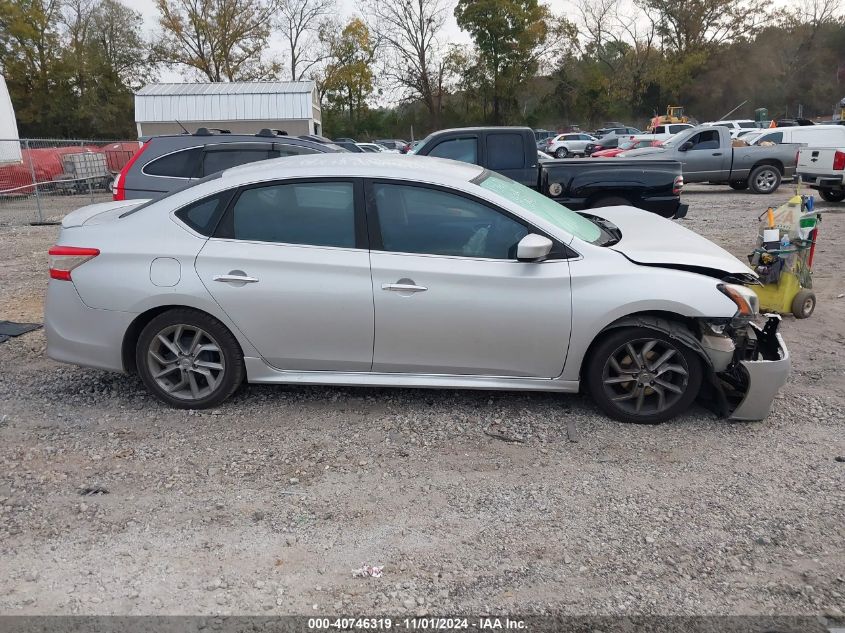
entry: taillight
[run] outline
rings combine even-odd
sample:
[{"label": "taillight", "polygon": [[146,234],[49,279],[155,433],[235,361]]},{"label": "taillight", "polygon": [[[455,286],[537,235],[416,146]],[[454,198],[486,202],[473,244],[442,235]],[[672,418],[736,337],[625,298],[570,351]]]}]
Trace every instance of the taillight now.
[{"label": "taillight", "polygon": [[837,150],[834,155],[833,166],[833,170],[845,170],[845,152]]},{"label": "taillight", "polygon": [[680,195],[684,186],[683,175],[679,175],[674,178],[673,185],[673,195]]},{"label": "taillight", "polygon": [[148,142],[143,144],[135,154],[133,154],[115,179],[113,186],[113,201],[121,201],[126,199],[125,184],[127,175],[134,164],[147,147],[149,143]]},{"label": "taillight", "polygon": [[71,271],[100,254],[100,250],[95,248],[84,248],[64,246],[54,246],[49,251],[49,270],[50,276],[52,279],[71,281]]}]

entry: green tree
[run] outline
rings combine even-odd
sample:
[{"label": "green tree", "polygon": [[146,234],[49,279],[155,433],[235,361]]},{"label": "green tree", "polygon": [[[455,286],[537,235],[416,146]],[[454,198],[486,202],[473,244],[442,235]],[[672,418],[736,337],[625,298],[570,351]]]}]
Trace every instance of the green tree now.
[{"label": "green tree", "polygon": [[275,78],[282,68],[278,62],[264,59],[271,32],[271,25],[279,6],[274,0],[155,0],[160,14],[159,22],[161,31],[154,47],[156,58],[163,63],[190,68],[209,81],[251,81]]},{"label": "green tree", "polygon": [[492,122],[497,125],[502,123],[507,112],[514,108],[516,92],[523,81],[536,73],[540,59],[552,31],[560,31],[560,24],[556,24],[547,6],[539,4],[537,0],[458,0],[455,15],[459,27],[470,34],[476,46],[479,66],[483,69],[490,83],[492,95]]},{"label": "green tree", "polygon": [[321,98],[325,100],[329,109],[344,114],[353,122],[358,119],[366,112],[368,99],[374,90],[374,77],[372,66],[376,51],[375,44],[367,27],[360,18],[353,18],[340,30],[336,24],[327,24],[321,29],[320,36],[326,51],[326,63],[318,78],[318,87]]}]

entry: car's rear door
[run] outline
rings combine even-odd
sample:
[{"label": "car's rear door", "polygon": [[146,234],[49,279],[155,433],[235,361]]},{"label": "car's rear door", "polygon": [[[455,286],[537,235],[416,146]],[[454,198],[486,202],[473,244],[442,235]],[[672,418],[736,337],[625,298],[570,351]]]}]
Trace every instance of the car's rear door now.
[{"label": "car's rear door", "polygon": [[361,181],[341,178],[275,181],[245,187],[236,194],[212,236],[196,258],[196,270],[209,292],[270,365],[287,370],[369,371],[372,360],[374,314]]},{"label": "car's rear door", "polygon": [[372,277],[375,312],[374,372],[501,376],[552,378],[561,374],[568,346],[571,318],[569,267],[567,259],[552,259],[538,264],[516,261],[515,246],[522,237],[537,230],[496,208],[460,193],[438,187],[400,181],[374,181],[368,184]]},{"label": "car's rear door", "polygon": [[537,169],[538,163],[536,150],[533,143],[530,150],[526,152],[525,141],[526,136],[519,132],[513,131],[489,132],[484,135],[485,158],[484,163],[487,168],[497,172],[527,186],[536,186],[537,180]]}]

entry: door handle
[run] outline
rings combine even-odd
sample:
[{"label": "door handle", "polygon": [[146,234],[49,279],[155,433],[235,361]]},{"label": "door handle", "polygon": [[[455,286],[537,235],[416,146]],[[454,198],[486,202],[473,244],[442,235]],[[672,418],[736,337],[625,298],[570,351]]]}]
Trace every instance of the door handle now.
[{"label": "door handle", "polygon": [[409,292],[423,292],[428,290],[428,287],[406,283],[398,283],[388,284],[386,283],[381,286],[382,290],[390,291]]},{"label": "door handle", "polygon": [[231,274],[226,274],[222,275],[217,275],[213,277],[214,281],[230,283],[257,283],[259,280],[256,278],[245,275]]},{"label": "door handle", "polygon": [[720,152],[716,152],[711,155],[715,156],[720,156],[723,154]]}]

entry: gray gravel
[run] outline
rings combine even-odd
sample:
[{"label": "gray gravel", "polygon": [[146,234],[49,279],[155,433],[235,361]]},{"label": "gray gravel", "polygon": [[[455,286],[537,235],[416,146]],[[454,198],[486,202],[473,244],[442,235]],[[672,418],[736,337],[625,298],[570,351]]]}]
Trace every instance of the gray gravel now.
[{"label": "gray gravel", "polygon": [[[249,386],[217,411],[185,412],[169,410],[147,396],[137,378],[55,364],[44,356],[44,332],[29,333],[0,347],[0,614],[447,613],[456,611],[582,614],[801,614],[840,616],[845,608],[845,492],[845,408],[845,314],[844,249],[834,238],[845,233],[845,216],[833,209],[823,224],[816,279],[820,305],[808,321],[784,320],[783,331],[794,357],[794,373],[768,421],[731,424],[698,407],[677,422],[654,427],[624,425],[605,419],[585,397],[525,393]],[[57,227],[0,227],[0,319],[40,320],[47,248],[56,237]],[[774,197],[759,197],[721,187],[693,186],[685,195],[692,208],[686,224],[741,256],[751,243],[757,214],[789,195],[785,187]],[[352,578],[362,563],[385,566],[382,578]],[[79,494],[85,488],[104,488],[108,494]]]}]

